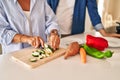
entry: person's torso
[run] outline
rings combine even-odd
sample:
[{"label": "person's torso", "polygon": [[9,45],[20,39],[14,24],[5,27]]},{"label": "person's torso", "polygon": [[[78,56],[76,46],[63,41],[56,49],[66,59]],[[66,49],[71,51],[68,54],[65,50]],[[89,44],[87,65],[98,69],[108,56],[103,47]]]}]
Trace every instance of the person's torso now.
[{"label": "person's torso", "polygon": [[[37,36],[41,36],[45,42],[47,40],[46,37],[45,31],[46,27],[45,24],[46,26],[45,19],[45,5],[44,0],[31,0],[30,7],[30,13],[29,20],[27,17],[17,1],[18,0],[4,0],[0,1],[0,3],[4,9],[6,19],[8,23],[8,27],[9,25],[12,29],[14,31],[21,34],[29,35],[34,36],[34,35]],[[12,48],[13,52],[15,48],[15,50],[22,48],[30,46],[31,45],[25,44],[11,44],[13,45],[9,45],[8,48],[10,49],[10,47],[14,48],[13,50]],[[7,46],[5,47],[3,47],[7,50]],[[11,51],[11,50],[6,51],[8,52]]]},{"label": "person's torso", "polygon": [[[31,0],[30,9],[30,13],[29,22],[28,19],[24,12],[20,6],[18,2],[14,2],[14,0],[6,0],[1,2],[4,2],[3,8],[4,8],[7,20],[8,20],[8,22],[12,29],[19,33],[24,34],[30,35],[43,36],[43,33],[45,33],[45,17],[44,4],[43,2],[45,1],[41,0]],[[41,4],[41,5],[39,4],[40,2]]]}]

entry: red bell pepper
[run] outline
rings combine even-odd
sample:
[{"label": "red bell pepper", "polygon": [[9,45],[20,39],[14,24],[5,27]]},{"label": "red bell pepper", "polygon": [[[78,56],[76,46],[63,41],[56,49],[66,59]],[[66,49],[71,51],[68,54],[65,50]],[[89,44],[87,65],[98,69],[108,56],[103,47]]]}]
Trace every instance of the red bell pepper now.
[{"label": "red bell pepper", "polygon": [[105,39],[101,37],[95,37],[91,35],[87,35],[86,42],[87,45],[91,47],[93,47],[101,51],[105,50],[104,49],[108,47],[108,41]]}]

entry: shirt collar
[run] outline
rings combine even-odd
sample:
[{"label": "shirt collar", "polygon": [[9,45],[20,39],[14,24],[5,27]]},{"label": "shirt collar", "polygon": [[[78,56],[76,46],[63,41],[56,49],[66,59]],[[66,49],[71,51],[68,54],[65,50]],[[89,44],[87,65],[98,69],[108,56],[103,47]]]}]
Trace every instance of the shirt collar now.
[{"label": "shirt collar", "polygon": [[[34,5],[35,1],[35,0],[31,0],[31,1]],[[16,1],[18,0],[14,0],[14,3],[18,2]]]},{"label": "shirt collar", "polygon": [[[31,0],[30,4],[31,3],[30,11],[31,11],[36,1],[37,0]],[[17,0],[14,0],[14,3],[17,3]]]},{"label": "shirt collar", "polygon": [[[35,2],[35,0],[32,0],[32,2]],[[17,0],[14,0],[15,3]]]}]

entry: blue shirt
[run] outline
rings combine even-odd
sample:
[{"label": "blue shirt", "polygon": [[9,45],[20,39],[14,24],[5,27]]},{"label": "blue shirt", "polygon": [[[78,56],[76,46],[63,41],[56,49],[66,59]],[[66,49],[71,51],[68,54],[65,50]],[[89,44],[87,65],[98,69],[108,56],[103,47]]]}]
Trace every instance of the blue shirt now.
[{"label": "blue shirt", "polygon": [[57,29],[59,32],[59,27],[57,23],[56,22],[56,18],[54,13],[48,5],[46,1],[47,0],[31,0],[30,5],[30,18],[29,22],[28,20],[17,0],[0,0],[0,42],[2,45],[2,50],[3,52],[1,53],[6,53],[14,51],[27,47],[31,46],[30,45],[26,43],[12,43],[12,40],[13,38],[17,33],[22,34],[34,36],[38,36],[42,37],[44,41],[47,41],[47,36],[50,32],[53,29]]}]

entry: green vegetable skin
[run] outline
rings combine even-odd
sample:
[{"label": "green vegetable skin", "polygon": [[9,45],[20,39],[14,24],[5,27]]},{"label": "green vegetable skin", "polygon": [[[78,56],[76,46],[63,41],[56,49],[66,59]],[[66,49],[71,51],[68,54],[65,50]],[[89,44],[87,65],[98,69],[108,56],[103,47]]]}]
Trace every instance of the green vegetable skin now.
[{"label": "green vegetable skin", "polygon": [[83,47],[86,51],[88,55],[92,56],[99,59],[105,58],[109,58],[112,57],[113,52],[112,52],[109,50],[108,50],[105,52],[100,51],[95,48],[87,46],[88,45],[84,44]]},{"label": "green vegetable skin", "polygon": [[48,57],[52,54],[53,54],[53,50],[49,45],[45,44],[43,49],[40,49],[39,51],[39,49],[35,51],[32,52],[32,56],[35,58],[30,58],[30,62],[36,62],[38,60],[34,57],[39,57],[37,58],[42,59]]}]

